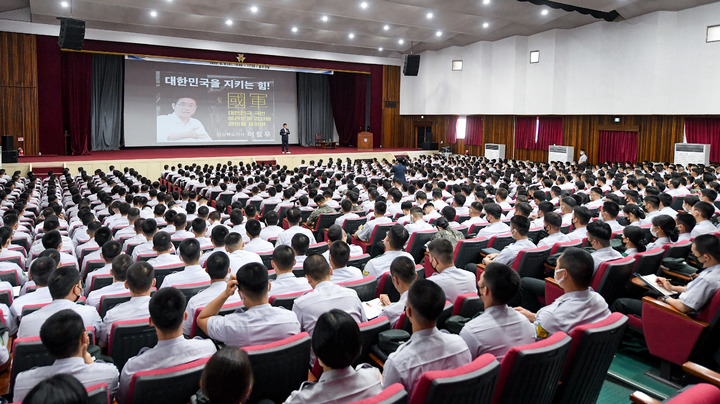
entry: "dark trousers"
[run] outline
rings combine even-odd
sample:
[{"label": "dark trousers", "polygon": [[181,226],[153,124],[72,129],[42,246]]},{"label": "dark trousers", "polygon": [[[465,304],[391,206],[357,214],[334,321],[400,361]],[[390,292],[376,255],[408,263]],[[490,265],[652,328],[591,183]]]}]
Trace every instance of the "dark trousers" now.
[{"label": "dark trousers", "polygon": [[282,145],[282,151],[285,152],[289,152],[288,140],[288,136],[286,135],[281,135]]},{"label": "dark trousers", "polygon": [[635,315],[641,318],[642,314],[642,308],[643,304],[642,300],[629,298],[619,298],[611,305],[610,310],[613,312],[619,312],[628,315]]},{"label": "dark trousers", "polygon": [[538,301],[538,297],[545,297],[545,281],[540,279],[526,277],[521,280],[520,290],[513,303],[519,304],[526,309],[532,312],[537,312],[543,305]]}]

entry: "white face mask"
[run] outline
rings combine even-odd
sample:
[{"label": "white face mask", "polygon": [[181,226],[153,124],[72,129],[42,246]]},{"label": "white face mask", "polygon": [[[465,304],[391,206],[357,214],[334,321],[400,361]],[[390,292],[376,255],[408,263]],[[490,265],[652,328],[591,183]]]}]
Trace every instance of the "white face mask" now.
[{"label": "white face mask", "polygon": [[562,276],[559,278],[558,279],[558,274],[566,271],[566,270],[562,268],[560,269],[556,269],[554,272],[554,277],[555,281],[559,283],[564,279]]},{"label": "white face mask", "polygon": [[650,231],[652,236],[657,238],[658,236],[657,232],[653,229],[651,227]]}]

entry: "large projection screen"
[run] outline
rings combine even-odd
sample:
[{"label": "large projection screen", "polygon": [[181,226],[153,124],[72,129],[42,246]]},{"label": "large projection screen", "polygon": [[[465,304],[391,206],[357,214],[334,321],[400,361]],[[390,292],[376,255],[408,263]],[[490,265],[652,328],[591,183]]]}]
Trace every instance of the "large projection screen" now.
[{"label": "large projection screen", "polygon": [[207,62],[191,62],[182,60],[141,58],[127,56],[125,63],[124,106],[124,142],[127,147],[222,145],[258,145],[281,144],[279,133],[283,123],[287,123],[290,130],[289,143],[297,143],[297,112],[296,73],[292,71],[279,71],[268,69],[253,69],[225,66],[221,63]]}]

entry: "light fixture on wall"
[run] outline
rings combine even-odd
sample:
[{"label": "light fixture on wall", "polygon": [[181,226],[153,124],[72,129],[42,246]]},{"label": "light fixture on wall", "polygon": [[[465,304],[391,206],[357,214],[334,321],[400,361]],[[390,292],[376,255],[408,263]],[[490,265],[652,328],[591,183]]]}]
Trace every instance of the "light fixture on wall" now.
[{"label": "light fixture on wall", "polygon": [[463,60],[452,60],[452,71],[462,71],[463,69]]},{"label": "light fixture on wall", "polygon": [[614,117],[614,121],[615,123],[619,123],[621,122],[621,118],[619,117]]},{"label": "light fixture on wall", "polygon": [[530,52],[530,63],[532,64],[539,63],[540,53],[540,51],[538,50],[534,50]]},{"label": "light fixture on wall", "polygon": [[716,25],[714,26],[708,26],[707,29],[706,41],[707,43],[720,41],[720,25]]}]

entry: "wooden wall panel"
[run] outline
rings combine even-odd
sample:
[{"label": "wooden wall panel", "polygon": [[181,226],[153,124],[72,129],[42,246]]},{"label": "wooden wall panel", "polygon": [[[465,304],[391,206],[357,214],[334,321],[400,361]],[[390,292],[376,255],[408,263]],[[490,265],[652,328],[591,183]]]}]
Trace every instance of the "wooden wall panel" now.
[{"label": "wooden wall panel", "polygon": [[38,116],[36,42],[34,35],[0,32],[0,134],[14,136],[16,149],[19,145],[16,138],[25,137],[22,146],[26,154],[35,154],[38,149]]},{"label": "wooden wall panel", "polygon": [[[407,142],[408,138],[404,131],[408,128],[404,128],[403,119],[405,118],[400,116],[400,105],[399,101],[400,97],[400,82],[401,68],[398,66],[383,66],[383,136],[381,144],[385,148],[390,148],[411,147]],[[394,107],[388,106],[388,102],[394,103]]]},{"label": "wooden wall panel", "polygon": [[[514,116],[499,115],[497,116],[484,116],[483,121],[483,144],[491,143],[504,144],[506,145],[506,158],[511,159],[513,158],[514,135]],[[470,151],[472,154],[480,156],[484,154],[484,145],[474,146],[474,149]]]}]

